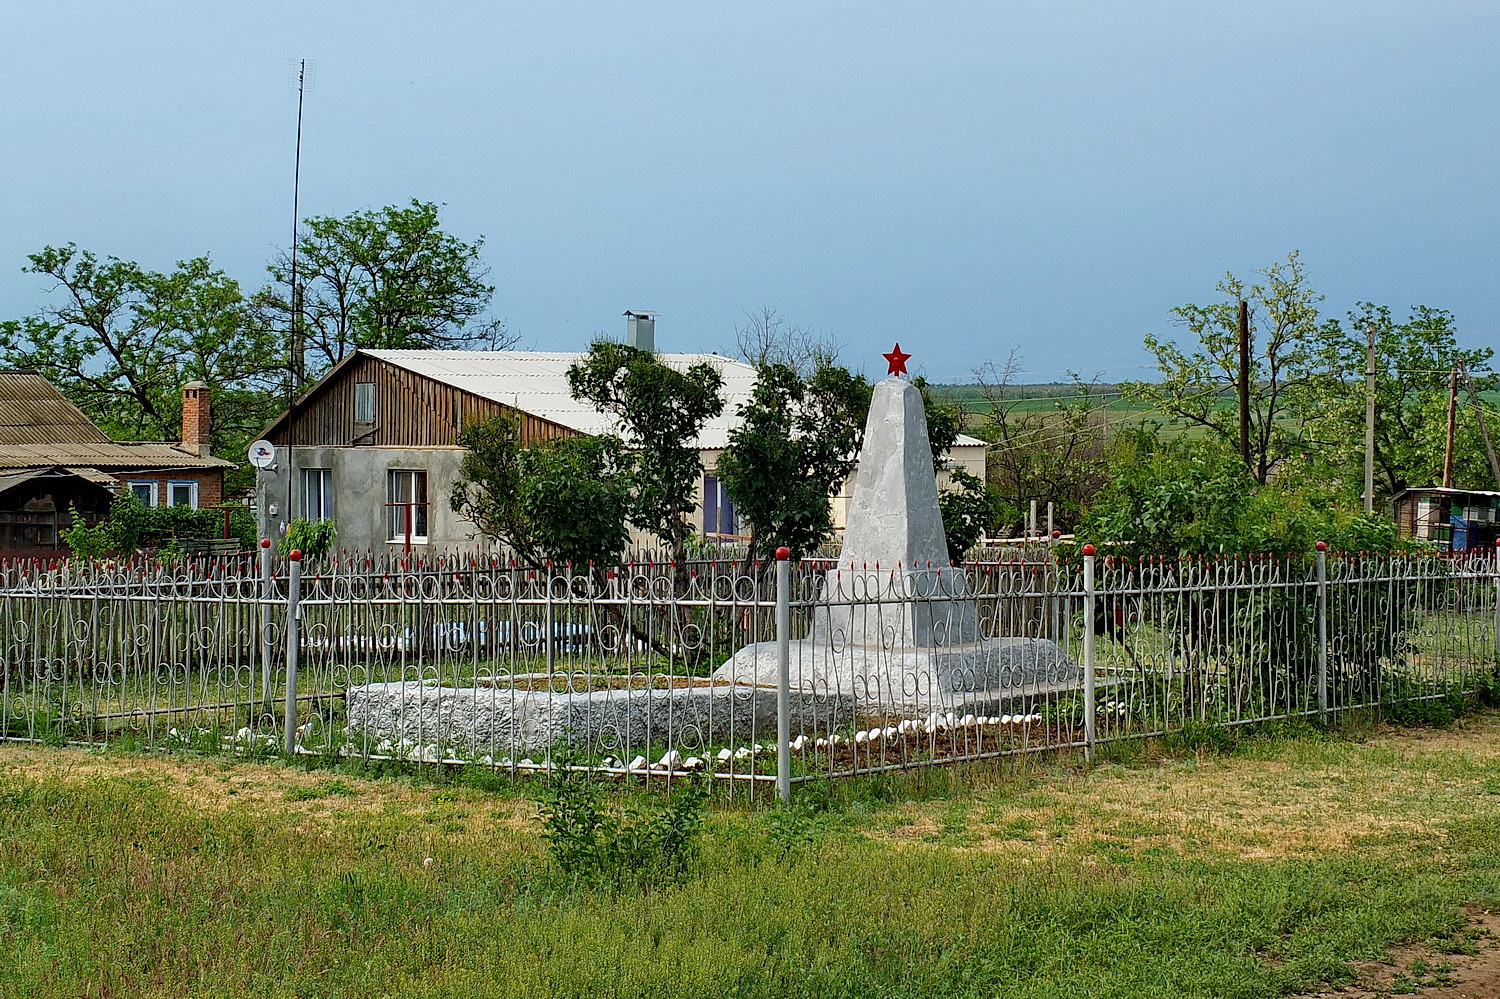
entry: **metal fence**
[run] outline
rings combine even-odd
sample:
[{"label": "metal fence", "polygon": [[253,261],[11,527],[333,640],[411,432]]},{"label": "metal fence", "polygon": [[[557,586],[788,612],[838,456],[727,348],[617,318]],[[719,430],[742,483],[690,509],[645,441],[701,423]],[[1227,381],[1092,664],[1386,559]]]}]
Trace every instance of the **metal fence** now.
[{"label": "metal fence", "polygon": [[955,567],[845,565],[821,559],[775,564],[643,561],[610,568],[524,567],[494,556],[344,556],[305,567],[264,553],[161,565],[25,564],[0,568],[0,738],[263,753],[289,752],[485,766],[520,772],[562,765],[653,781],[704,772],[755,795],[805,781],[1076,747],[1090,754],[1109,742],[1464,693],[1495,671],[1500,633],[1500,565],[1493,557],[1373,556],[1121,560],[1088,555],[1064,563],[1040,545]]}]

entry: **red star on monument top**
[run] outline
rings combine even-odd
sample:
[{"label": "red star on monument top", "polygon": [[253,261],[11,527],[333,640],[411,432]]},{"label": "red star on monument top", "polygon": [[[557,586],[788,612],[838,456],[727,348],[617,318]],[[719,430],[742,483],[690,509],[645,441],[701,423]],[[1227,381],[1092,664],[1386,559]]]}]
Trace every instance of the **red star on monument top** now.
[{"label": "red star on monument top", "polygon": [[907,374],[906,362],[912,355],[902,352],[900,345],[896,343],[891,352],[881,355],[888,360],[888,375],[898,375]]}]

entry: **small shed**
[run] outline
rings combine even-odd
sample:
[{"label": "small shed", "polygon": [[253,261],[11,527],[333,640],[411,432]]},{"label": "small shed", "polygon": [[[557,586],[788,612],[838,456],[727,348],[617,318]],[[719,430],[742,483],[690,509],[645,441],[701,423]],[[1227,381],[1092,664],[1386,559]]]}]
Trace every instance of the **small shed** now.
[{"label": "small shed", "polygon": [[1401,536],[1435,542],[1451,550],[1491,550],[1500,536],[1500,491],[1476,490],[1441,487],[1420,487],[1404,490],[1393,497],[1395,519]]}]

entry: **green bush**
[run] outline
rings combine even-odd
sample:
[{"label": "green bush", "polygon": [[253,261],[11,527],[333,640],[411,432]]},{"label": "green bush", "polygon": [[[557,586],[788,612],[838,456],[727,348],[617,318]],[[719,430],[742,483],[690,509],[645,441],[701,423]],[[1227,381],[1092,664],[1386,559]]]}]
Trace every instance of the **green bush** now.
[{"label": "green bush", "polygon": [[[115,499],[106,520],[96,525],[87,525],[75,516],[73,525],[61,532],[62,539],[76,557],[90,559],[132,555],[144,549],[157,549],[180,552],[184,540],[214,540],[223,537],[223,514],[221,510],[174,506],[145,507],[133,495],[123,494]],[[230,537],[246,548],[254,547],[257,534],[254,518],[247,509],[230,510]]]},{"label": "green bush", "polygon": [[664,800],[613,808],[607,801],[603,785],[588,774],[568,770],[568,762],[558,761],[558,767],[551,772],[541,799],[542,837],[548,848],[549,858],[558,871],[572,881],[618,886],[673,881],[685,874],[697,856],[707,790],[700,782],[679,783]]},{"label": "green bush", "polygon": [[[1330,553],[1368,553],[1370,567],[1382,570],[1391,556],[1407,557],[1392,520],[1360,513],[1358,502],[1323,482],[1302,479],[1291,469],[1265,486],[1257,485],[1239,456],[1212,442],[1162,438],[1153,428],[1121,433],[1111,459],[1111,478],[1077,532],[1079,541],[1093,541],[1108,558],[1100,569],[1101,590],[1128,591],[1146,585],[1141,580],[1170,572],[1183,591],[1169,602],[1107,597],[1100,601],[1096,632],[1120,628],[1119,619],[1151,626],[1173,636],[1195,679],[1221,667],[1238,703],[1273,691],[1279,709],[1301,710],[1317,698],[1316,590],[1311,586],[1317,541],[1327,542]],[[1371,690],[1413,650],[1413,636],[1438,588],[1394,572],[1392,580],[1379,582],[1344,581],[1330,591],[1327,644],[1329,680],[1353,691]],[[1264,572],[1293,585],[1243,591],[1234,599],[1225,599],[1218,568],[1226,557],[1240,563],[1276,561]],[[1185,695],[1196,705],[1206,696],[1197,679]],[[1330,578],[1336,577],[1339,565],[1330,557]],[[1168,570],[1150,560],[1164,556]],[[1238,579],[1231,567],[1222,579]]]},{"label": "green bush", "polygon": [[292,550],[300,550],[306,559],[319,559],[328,555],[336,542],[337,532],[335,522],[331,520],[318,520],[296,519],[288,528],[278,545],[278,553],[285,558]]}]

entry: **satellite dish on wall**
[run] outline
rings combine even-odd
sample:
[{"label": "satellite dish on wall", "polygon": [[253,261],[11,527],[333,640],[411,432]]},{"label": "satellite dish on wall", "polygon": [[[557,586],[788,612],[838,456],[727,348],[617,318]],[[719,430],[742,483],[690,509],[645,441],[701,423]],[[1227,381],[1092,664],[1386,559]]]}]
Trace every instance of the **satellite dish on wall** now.
[{"label": "satellite dish on wall", "polygon": [[269,441],[262,439],[254,442],[248,447],[248,457],[251,464],[260,469],[270,468],[275,462],[275,447]]}]

